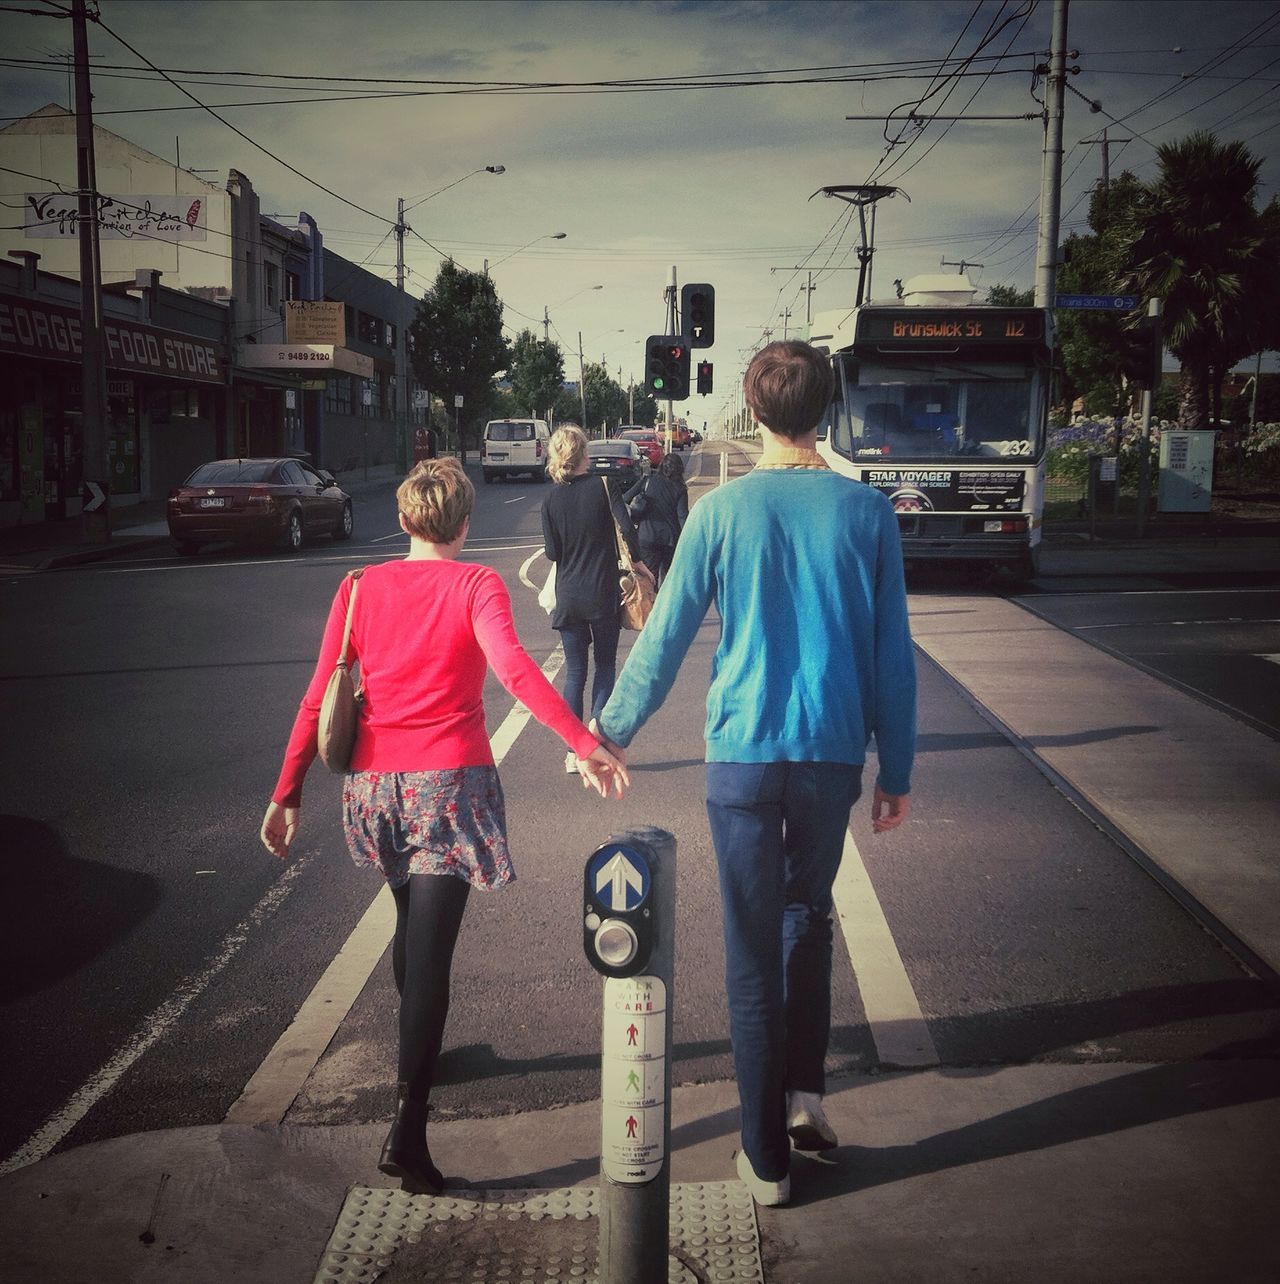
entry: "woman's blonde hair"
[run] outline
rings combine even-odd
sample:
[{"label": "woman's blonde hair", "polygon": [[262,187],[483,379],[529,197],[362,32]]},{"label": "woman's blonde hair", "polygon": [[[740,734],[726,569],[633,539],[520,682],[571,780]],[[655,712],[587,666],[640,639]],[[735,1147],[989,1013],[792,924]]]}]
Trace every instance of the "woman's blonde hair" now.
[{"label": "woman's blonde hair", "polygon": [[399,486],[396,496],[399,510],[411,535],[432,543],[447,544],[457,538],[472,511],[475,495],[475,488],[456,458],[447,457],[419,462]]},{"label": "woman's blonde hair", "polygon": [[579,426],[567,423],[559,425],[549,443],[548,471],[554,483],[565,483],[576,473],[587,453],[587,438]]}]

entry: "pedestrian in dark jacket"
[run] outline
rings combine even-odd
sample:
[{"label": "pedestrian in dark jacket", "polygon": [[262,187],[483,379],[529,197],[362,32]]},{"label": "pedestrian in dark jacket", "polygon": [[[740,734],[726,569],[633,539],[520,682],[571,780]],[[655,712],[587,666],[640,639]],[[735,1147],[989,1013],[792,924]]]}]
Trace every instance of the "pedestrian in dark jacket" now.
[{"label": "pedestrian in dark jacket", "polygon": [[[616,658],[621,622],[620,576],[615,520],[640,571],[646,572],[632,521],[616,492],[600,477],[588,473],[587,439],[578,426],[564,423],[551,438],[547,468],[555,485],[541,507],[545,555],[555,568],[555,606],[551,616],[552,628],[559,632],[565,655],[563,696],[568,705],[582,718],[589,661],[594,654],[595,671],[589,716],[598,716],[612,692],[616,676]],[[564,769],[571,774],[578,771],[576,755],[568,753]]]},{"label": "pedestrian in dark jacket", "polygon": [[657,470],[631,487],[624,495],[629,511],[636,522],[642,559],[661,583],[670,565],[680,533],[688,516],[688,498],[683,476],[683,460],[673,452],[664,457]]}]

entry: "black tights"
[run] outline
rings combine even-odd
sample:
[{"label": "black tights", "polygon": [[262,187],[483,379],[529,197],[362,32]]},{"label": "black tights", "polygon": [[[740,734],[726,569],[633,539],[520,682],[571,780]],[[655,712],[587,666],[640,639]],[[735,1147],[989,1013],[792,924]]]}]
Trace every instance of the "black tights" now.
[{"label": "black tights", "polygon": [[470,888],[467,882],[453,875],[414,874],[402,887],[392,889],[397,915],[392,957],[395,982],[400,997],[398,1080],[409,1087],[402,1090],[409,1099],[426,1101],[431,1091],[449,1005],[450,967]]}]

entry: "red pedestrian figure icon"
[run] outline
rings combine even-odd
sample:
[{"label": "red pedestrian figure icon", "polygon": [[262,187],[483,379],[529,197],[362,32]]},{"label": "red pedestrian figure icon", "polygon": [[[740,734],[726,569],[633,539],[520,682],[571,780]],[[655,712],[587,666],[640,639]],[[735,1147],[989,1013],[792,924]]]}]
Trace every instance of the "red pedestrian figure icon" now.
[{"label": "red pedestrian figure icon", "polygon": [[627,1132],[627,1139],[635,1139],[637,1135],[636,1130],[638,1122],[634,1116],[629,1116],[626,1122]]},{"label": "red pedestrian figure icon", "polygon": [[627,1028],[628,1046],[637,1046],[638,1027],[633,1023]]}]

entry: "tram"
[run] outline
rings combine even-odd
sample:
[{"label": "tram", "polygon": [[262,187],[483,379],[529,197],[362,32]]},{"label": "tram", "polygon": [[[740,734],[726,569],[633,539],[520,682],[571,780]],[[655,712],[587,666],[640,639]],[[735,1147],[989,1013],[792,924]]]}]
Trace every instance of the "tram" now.
[{"label": "tram", "polygon": [[832,468],[887,493],[897,514],[906,562],[958,561],[1002,567],[1025,579],[1037,573],[1042,532],[1046,435],[1052,346],[1052,314],[1044,308],[974,305],[975,288],[962,276],[927,276],[907,281],[902,298],[814,316],[808,342],[830,355],[835,379],[833,402],[819,433],[818,449]]}]

